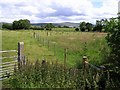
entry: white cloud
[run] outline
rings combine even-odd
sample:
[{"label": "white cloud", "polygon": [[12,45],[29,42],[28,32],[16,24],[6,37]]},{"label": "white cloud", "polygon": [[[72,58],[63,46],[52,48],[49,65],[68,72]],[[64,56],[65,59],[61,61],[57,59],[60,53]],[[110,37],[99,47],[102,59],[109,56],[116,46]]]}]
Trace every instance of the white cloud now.
[{"label": "white cloud", "polygon": [[[97,0],[99,1],[93,0],[0,0],[0,22],[4,22],[2,21],[8,22],[12,22],[15,20],[21,19],[22,18],[26,18],[30,20],[32,21],[30,22],[58,22],[69,21],[73,22],[88,21],[94,23],[95,23],[96,19],[108,18],[115,17],[117,16],[118,8],[118,0]],[[94,7],[99,3],[101,3],[102,6],[98,7]],[[93,2],[95,2],[96,5],[93,5]]]}]

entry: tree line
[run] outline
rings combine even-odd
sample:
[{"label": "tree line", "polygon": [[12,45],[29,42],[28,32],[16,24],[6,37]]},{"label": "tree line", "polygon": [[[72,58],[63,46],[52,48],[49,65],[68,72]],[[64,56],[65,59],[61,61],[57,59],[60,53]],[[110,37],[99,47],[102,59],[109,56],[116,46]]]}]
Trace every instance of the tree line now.
[{"label": "tree line", "polygon": [[24,29],[29,29],[31,25],[29,20],[27,19],[19,19],[21,20],[16,21],[18,20],[13,21],[13,23],[12,24],[8,23],[3,23],[2,28],[5,29],[15,30]]},{"label": "tree line", "polygon": [[106,28],[108,24],[111,19],[115,19],[116,18],[112,18],[108,20],[106,19],[96,20],[96,24],[95,25],[91,23],[83,21],[84,22],[80,22],[79,28],[76,28],[75,31],[89,32],[93,31],[94,32],[108,32],[107,28],[106,30],[105,28]]},{"label": "tree line", "polygon": [[[30,21],[27,19],[19,19],[21,20],[16,21],[18,20],[13,21],[13,23],[12,24],[8,23],[3,23],[2,28],[4,29],[17,30],[26,29],[41,30],[52,30],[52,28],[70,28],[70,27],[65,25],[63,26],[58,25],[60,26],[56,26],[51,23],[49,23],[45,25],[39,26],[31,25]],[[79,27],[77,27],[75,28],[74,26],[75,30],[75,31],[90,32],[108,32],[108,29],[104,29],[108,26],[108,24],[111,19],[115,19],[116,18],[112,18],[108,20],[106,19],[96,20],[96,24],[95,25],[89,22],[84,22],[86,21],[80,22]]]},{"label": "tree line", "polygon": [[25,29],[23,30],[27,29],[40,30],[45,30],[43,29],[49,30],[53,30],[51,29],[56,27],[51,23],[49,23],[44,26],[37,26],[31,25],[30,21],[27,19],[19,19],[21,20],[16,21],[18,20],[13,21],[13,23],[12,24],[8,23],[3,23],[2,26],[3,29],[14,30],[20,30]]}]

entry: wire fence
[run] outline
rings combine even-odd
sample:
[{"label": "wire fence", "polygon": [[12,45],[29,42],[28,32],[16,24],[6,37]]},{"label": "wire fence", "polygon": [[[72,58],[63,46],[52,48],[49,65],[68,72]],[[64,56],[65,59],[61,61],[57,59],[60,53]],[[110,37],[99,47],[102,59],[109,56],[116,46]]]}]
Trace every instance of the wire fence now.
[{"label": "wire fence", "polygon": [[[44,46],[48,48],[48,50],[55,52],[52,54],[58,58],[56,59],[62,60],[67,67],[67,62],[68,64],[69,60],[73,61],[73,63],[76,63],[76,58],[79,58],[80,56],[80,54],[78,53],[72,53],[74,52],[68,49],[69,48],[64,48],[59,45],[55,42],[53,42],[49,40],[48,40],[40,35],[39,33],[35,33],[34,31],[33,37],[39,41],[37,42],[39,42]],[[84,69],[86,69],[87,67],[87,70],[89,65],[89,69],[95,71],[96,70],[98,72],[104,69],[106,67],[102,66],[97,66],[92,64],[87,61],[82,62],[82,59],[81,61],[81,65],[84,64],[85,65]],[[84,57],[83,58],[84,60]]]},{"label": "wire fence", "polygon": [[[61,46],[56,42],[49,40],[44,37],[42,37],[39,33],[35,33],[34,31],[33,36],[41,45],[42,43],[42,46],[45,46],[48,50],[53,52],[53,56],[57,57],[55,58],[58,59],[64,62],[65,58],[66,60],[66,63],[70,64],[68,65],[71,66],[75,65],[76,61],[80,60],[77,58],[80,58],[81,54],[82,53],[77,53],[76,51],[71,48],[72,49],[65,47]],[[48,36],[51,34],[47,32],[46,31],[46,35]],[[74,63],[69,63],[72,62]],[[65,57],[66,54],[66,58]]]}]

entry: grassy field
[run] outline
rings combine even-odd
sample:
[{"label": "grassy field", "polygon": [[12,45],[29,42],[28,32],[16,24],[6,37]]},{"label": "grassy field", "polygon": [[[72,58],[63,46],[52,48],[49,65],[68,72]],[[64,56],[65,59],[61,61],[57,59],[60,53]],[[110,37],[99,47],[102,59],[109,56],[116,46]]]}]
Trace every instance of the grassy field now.
[{"label": "grassy field", "polygon": [[[103,60],[103,56],[105,51],[109,51],[108,50],[107,44],[105,39],[106,33],[102,33],[94,32],[95,33],[89,32],[55,32],[57,31],[49,32],[42,32],[36,31],[37,35],[38,33],[40,38],[44,38],[45,40],[49,40],[53,46],[52,42],[55,43],[56,47],[57,47],[56,50],[57,54],[55,55],[60,58],[59,59],[63,60],[64,58],[64,48],[67,48],[68,50],[67,58],[67,62],[70,66],[74,66],[76,62],[80,62],[83,60],[81,60],[83,55],[87,55],[89,59],[89,61],[95,64],[101,64]],[[43,43],[43,42],[44,41],[40,42]]]},{"label": "grassy field", "polygon": [[[13,76],[5,80],[3,80],[3,87],[16,88],[67,88],[85,88],[85,84],[87,81],[88,86],[92,86],[96,88],[99,87],[99,80],[103,73],[100,71],[94,68],[88,68],[88,72],[85,76],[85,68],[82,67],[82,58],[85,54],[88,58],[88,61],[92,64],[98,66],[104,63],[104,59],[105,61],[104,57],[109,49],[106,42],[105,37],[106,37],[106,33],[88,32],[73,32],[53,31],[49,31],[29,30],[21,30],[17,31],[3,30],[2,33],[2,50],[17,50],[18,41],[19,42],[24,42],[24,53],[28,58],[29,62],[17,71],[15,72]],[[64,49],[67,48],[67,67],[64,67]],[[41,61],[44,57],[48,62],[43,64]],[[9,59],[4,60],[9,62]],[[48,61],[52,61],[54,63],[52,63]],[[105,76],[106,80],[108,79]],[[35,36],[34,38],[34,34],[35,32]],[[30,64],[33,63],[34,61],[34,64]],[[109,85],[109,83],[106,84]]]},{"label": "grassy field", "polygon": [[[4,30],[6,31],[2,31],[2,49],[5,50],[17,50],[17,43],[22,41],[25,43],[24,50],[25,55],[27,56],[30,61],[33,61],[37,59],[41,60],[44,58],[51,61],[58,60],[60,61],[58,62],[63,62],[64,58],[64,49],[67,48],[67,64],[70,66],[75,66],[77,62],[81,62],[82,60],[83,55],[87,55],[89,59],[90,62],[96,64],[101,64],[103,60],[102,55],[103,57],[104,53],[103,51],[106,49],[108,49],[107,46],[105,39],[106,33],[100,33],[94,32],[96,33],[84,32],[62,32],[55,30],[57,31],[38,31],[28,30],[10,31]],[[35,39],[33,36],[34,31],[37,34],[39,34],[39,40]],[[49,40],[49,51],[48,48],[47,41]],[[54,54],[54,48],[53,50],[54,45],[55,43],[55,57]],[[43,44],[43,38],[45,43],[46,40],[46,42],[44,46]]]},{"label": "grassy field", "polygon": [[26,30],[27,31],[2,31],[2,50],[17,50],[18,46],[17,48],[18,42],[24,42],[24,52],[25,56],[27,56],[30,61],[33,61],[38,59],[42,60],[44,57],[49,60],[54,60],[54,58],[53,53],[49,51],[38,42],[32,37],[32,32],[34,31],[30,31]]}]

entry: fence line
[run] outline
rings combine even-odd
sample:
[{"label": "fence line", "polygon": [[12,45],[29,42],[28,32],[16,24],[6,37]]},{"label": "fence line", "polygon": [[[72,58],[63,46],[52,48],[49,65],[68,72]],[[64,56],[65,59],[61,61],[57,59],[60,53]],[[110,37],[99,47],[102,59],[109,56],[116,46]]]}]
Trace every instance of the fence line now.
[{"label": "fence line", "polygon": [[[56,50],[58,46],[57,44],[49,40],[44,39],[46,38],[41,37],[41,35],[35,32],[34,33],[35,40],[36,38],[39,42],[40,41],[41,44],[43,44],[43,46],[47,46],[48,50],[50,50],[50,45],[52,45],[51,48],[53,49],[54,54],[55,57],[57,53],[57,51]],[[64,63],[65,65],[68,59],[68,49],[67,48],[63,48],[59,46],[59,49],[63,50],[63,57]],[[87,57],[83,57],[83,60],[86,60],[82,62],[85,62],[83,64],[87,66],[91,66],[89,67],[93,68],[97,70],[101,70],[101,67],[98,67],[92,64],[87,61]],[[48,33],[47,31],[47,36],[49,36]],[[86,68],[86,67],[85,66],[85,68]],[[53,46],[53,48],[52,47]]]},{"label": "fence line", "polygon": [[[49,51],[53,51],[53,56],[55,56],[59,57],[60,55],[59,53],[61,53],[61,57],[60,59],[65,60],[65,51],[63,50],[67,48],[63,48],[56,44],[58,43],[54,42],[53,42],[44,38],[39,34],[35,32],[34,31],[33,36],[37,41],[38,39],[38,43],[39,42],[44,46],[46,46]],[[49,33],[46,32],[46,35],[49,36]],[[66,56],[66,60],[67,62],[67,58]],[[62,50],[62,54],[61,52]],[[67,57],[67,54],[66,55]],[[58,58],[57,57],[57,59],[58,59]]]}]

